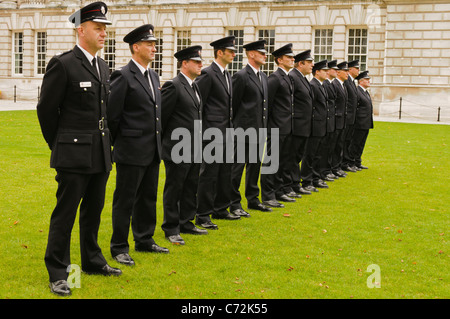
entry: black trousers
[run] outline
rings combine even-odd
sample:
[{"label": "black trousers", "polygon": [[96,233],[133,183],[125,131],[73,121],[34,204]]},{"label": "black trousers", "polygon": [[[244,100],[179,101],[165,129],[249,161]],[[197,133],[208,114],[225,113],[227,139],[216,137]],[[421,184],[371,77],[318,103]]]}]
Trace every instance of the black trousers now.
[{"label": "black trousers", "polygon": [[195,217],[197,206],[197,192],[199,176],[200,163],[181,163],[177,164],[171,161],[165,161],[166,179],[163,194],[164,220],[162,224],[162,228],[166,236],[172,236],[180,233],[180,230],[192,229],[195,225],[191,222]]},{"label": "black trousers", "polygon": [[83,174],[66,172],[61,170],[57,170],[56,180],[58,184],[56,196],[57,202],[51,217],[49,230],[48,241],[45,256],[45,263],[49,274],[49,278],[51,282],[59,280],[66,280],[68,276],[67,267],[71,264],[70,259],[70,247],[71,235],[78,208],[80,206],[79,224],[80,236],[81,268],[84,270],[93,270],[103,267],[107,263],[102,253],[97,241],[101,213],[104,206],[106,184],[109,176],[109,172],[105,172],[96,174]]},{"label": "black trousers", "polygon": [[318,170],[318,163],[320,156],[319,151],[321,144],[324,140],[323,137],[315,136],[310,136],[307,140],[304,153],[301,164],[301,168],[300,172],[301,178],[301,182],[303,187],[310,186],[320,178],[320,174]]},{"label": "black trousers", "polygon": [[331,164],[332,172],[334,173],[341,169],[343,157],[344,140],[345,138],[344,129],[337,129],[335,133],[337,135],[335,136],[336,142],[332,149],[332,153]]},{"label": "black trousers", "polygon": [[135,248],[143,250],[151,247],[154,242],[153,237],[156,225],[156,209],[158,185],[159,171],[160,163],[155,158],[149,166],[136,166],[117,163],[116,168],[116,188],[114,192],[112,214],[112,221],[113,231],[110,246],[111,253],[113,257],[119,254],[129,252],[128,236],[131,222],[132,231],[135,244]]},{"label": "black trousers", "polygon": [[352,145],[351,143],[350,149],[350,153],[354,160],[354,165],[359,166],[361,166],[362,160],[361,158],[363,153],[367,138],[369,133],[369,129],[355,129],[354,131]]},{"label": "black trousers", "polygon": [[331,151],[332,147],[335,143],[335,136],[336,136],[335,132],[328,132],[324,138],[320,148],[318,152],[320,153],[320,157],[318,165],[318,169],[320,176],[323,180],[327,175],[332,173],[331,168]]},{"label": "black trousers", "polygon": [[354,131],[354,124],[348,124],[344,130],[344,140],[343,151],[342,166],[353,166],[354,164],[354,159],[351,154],[350,149],[352,142]]},{"label": "black trousers", "polygon": [[224,159],[224,163],[209,163],[203,162],[200,167],[197,198],[197,218],[199,222],[205,222],[210,221],[210,214],[214,217],[228,215],[227,209],[230,207],[231,179],[231,175],[232,163],[226,163]]},{"label": "black trousers", "polygon": [[[272,200],[289,192],[292,181],[290,170],[291,166],[289,162],[292,145],[292,135],[280,135],[278,140],[279,148],[279,164],[278,171],[273,174],[261,174],[261,199],[264,201]],[[269,137],[267,145],[267,153],[271,155],[271,145],[276,142]]]},{"label": "black trousers", "polygon": [[290,158],[291,166],[290,170],[292,183],[291,184],[291,189],[298,192],[301,186],[301,177],[300,164],[302,161],[305,151],[306,144],[309,137],[301,136],[292,136],[291,147],[291,154]]},{"label": "black trousers", "polygon": [[[261,160],[259,154],[259,148],[258,144],[251,144],[246,142],[239,145],[235,144],[235,153],[234,162],[232,166],[231,176],[232,186],[230,197],[230,209],[233,211],[237,209],[242,209],[241,200],[242,198],[239,190],[243,173],[245,168],[245,195],[248,204],[256,204],[260,203],[259,196],[260,190],[258,184],[261,166]],[[240,153],[240,147],[245,149],[244,154]]]}]

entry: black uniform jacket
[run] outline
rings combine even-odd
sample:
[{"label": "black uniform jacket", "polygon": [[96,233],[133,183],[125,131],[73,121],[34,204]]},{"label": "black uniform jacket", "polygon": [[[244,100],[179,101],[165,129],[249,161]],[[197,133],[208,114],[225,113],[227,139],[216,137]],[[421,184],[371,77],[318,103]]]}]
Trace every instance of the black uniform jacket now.
[{"label": "black uniform jacket", "polygon": [[[202,109],[201,94],[198,92],[199,100],[194,90],[182,73],[180,72],[173,80],[165,82],[161,89],[162,99],[162,127],[163,131],[162,144],[162,159],[172,161],[171,154],[172,148],[181,141],[181,136],[176,139],[172,140],[171,136],[173,131],[178,128],[183,128],[188,130],[191,136],[191,153],[190,155],[191,163],[194,163],[194,148],[194,137],[201,136],[201,132],[194,132],[195,124],[195,120],[202,121]],[[198,87],[194,81],[193,85]],[[201,144],[198,146],[201,148]]]},{"label": "black uniform jacket", "polygon": [[327,131],[327,108],[328,110],[327,103],[327,94],[325,89],[321,83],[315,77],[310,82],[312,89],[314,93],[312,121],[312,136],[322,137],[326,135]]},{"label": "black uniform jacket", "polygon": [[261,81],[260,81],[249,64],[247,66],[234,74],[232,79],[233,93],[233,100],[232,104],[233,110],[233,123],[235,128],[241,127],[245,130],[251,127],[257,129],[267,127],[268,115],[268,83],[267,76],[264,72],[260,72],[261,76]]},{"label": "black uniform jacket", "polygon": [[336,123],[336,129],[344,129],[345,127],[346,122],[347,104],[347,89],[341,85],[341,84],[338,79],[335,79],[332,83],[335,89],[336,95],[335,103],[336,109],[335,121]]},{"label": "black uniform jacket", "polygon": [[373,107],[370,95],[366,92],[360,87],[357,88],[358,96],[358,101],[356,113],[355,129],[373,129]]},{"label": "black uniform jacket", "polygon": [[91,63],[76,45],[74,49],[56,56],[49,61],[46,72],[43,79],[40,99],[37,106],[37,113],[43,135],[52,152],[50,167],[77,173],[96,173],[110,171],[112,167],[110,135],[106,119],[106,107],[109,91],[109,69],[104,60],[98,57],[98,65],[101,75],[100,79]]},{"label": "black uniform jacket", "polygon": [[325,80],[323,84],[325,89],[326,89],[328,99],[327,102],[327,133],[330,133],[335,131],[336,123],[335,125],[335,120],[336,106],[335,108],[336,93],[335,88],[329,80]]},{"label": "black uniform jacket", "polygon": [[282,69],[278,69],[268,77],[269,101],[269,113],[268,128],[279,128],[279,135],[287,135],[292,133],[293,125],[293,83],[288,75]]},{"label": "black uniform jacket", "polygon": [[293,79],[294,85],[294,111],[293,120],[294,124],[293,129],[293,135],[307,137],[311,135],[312,125],[312,106],[314,94],[308,81],[301,73],[298,69],[295,68],[290,71],[289,75]]},{"label": "black uniform jacket", "polygon": [[149,73],[153,87],[154,97],[149,86],[140,70],[132,59],[127,65],[120,69],[113,72],[111,76],[111,92],[109,97],[107,113],[109,126],[111,133],[114,147],[113,152],[113,158],[116,163],[132,165],[145,166],[149,165],[155,157],[155,153],[158,159],[161,160],[161,137],[162,133],[161,120],[161,97],[159,77],[151,68]]},{"label": "black uniform jacket", "polygon": [[347,89],[348,96],[347,105],[346,125],[351,125],[355,123],[356,110],[357,104],[357,87],[355,84],[353,79],[349,76],[347,80],[345,82],[344,80],[344,85]]},{"label": "black uniform jacket", "polygon": [[232,104],[232,87],[230,74],[228,74],[228,86],[225,77],[216,63],[212,63],[210,66],[203,69],[201,74],[195,81],[199,88],[202,97],[203,105],[203,112],[202,127],[205,130],[211,127],[219,128],[223,132],[225,132],[226,128],[232,128],[232,119],[233,115]]}]

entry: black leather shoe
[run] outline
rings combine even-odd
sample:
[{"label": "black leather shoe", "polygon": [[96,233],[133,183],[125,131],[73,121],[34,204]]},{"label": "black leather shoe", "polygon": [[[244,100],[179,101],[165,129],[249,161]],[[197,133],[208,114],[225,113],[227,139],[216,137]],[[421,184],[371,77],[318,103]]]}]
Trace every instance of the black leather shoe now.
[{"label": "black leather shoe", "polygon": [[156,244],[152,244],[150,250],[148,251],[155,253],[165,253],[165,254],[169,253],[169,249],[160,246],[155,243]]},{"label": "black leather shoe", "polygon": [[346,177],[347,175],[347,173],[342,170],[339,170],[333,173],[333,174],[341,178],[342,177]]},{"label": "black leather shoe", "polygon": [[334,179],[330,177],[326,176],[322,178],[323,181],[328,182],[334,182]]},{"label": "black leather shoe", "polygon": [[102,268],[90,270],[85,270],[83,271],[87,274],[93,275],[98,274],[106,276],[112,276],[110,275],[119,276],[123,273],[122,272],[120,269],[111,267],[107,264],[102,267]]},{"label": "black leather shoe", "polygon": [[122,264],[129,266],[134,266],[135,264],[134,260],[131,257],[128,253],[121,253],[123,254],[119,254],[113,257],[113,259]]},{"label": "black leather shoe", "polygon": [[263,201],[263,205],[276,208],[282,208],[286,207],[281,203],[280,204],[277,200],[271,199],[273,200]]},{"label": "black leather shoe", "polygon": [[178,245],[184,245],[185,243],[181,236],[179,234],[175,234],[177,235],[166,236],[166,239],[173,244]]},{"label": "black leather shoe", "polygon": [[207,235],[208,233],[209,232],[205,229],[200,229],[194,226],[193,228],[187,229],[181,229],[181,231],[179,232],[183,233],[197,235]]},{"label": "black leather shoe", "polygon": [[352,167],[348,166],[344,166],[343,168],[342,166],[342,170],[348,172],[356,172],[356,170]]},{"label": "black leather shoe", "polygon": [[358,167],[354,165],[355,166],[350,167],[356,171],[361,171],[361,168]]},{"label": "black leather shoe", "polygon": [[261,203],[256,203],[258,204],[248,204],[248,208],[250,209],[259,210],[265,212],[270,212],[273,210],[269,207],[268,207]]},{"label": "black leather shoe", "polygon": [[357,168],[364,169],[368,169],[368,167],[363,165],[360,165],[356,167],[359,167]]},{"label": "black leather shoe", "polygon": [[296,198],[300,198],[302,197],[301,195],[296,193],[297,192],[292,191],[286,194],[288,197]]},{"label": "black leather shoe", "polygon": [[329,174],[328,173],[326,177],[330,179],[336,180],[339,179],[339,176],[336,175],[332,173]]},{"label": "black leather shoe", "polygon": [[218,228],[218,226],[210,221],[203,222],[199,222],[198,219],[195,224],[200,227],[212,230],[217,230]]},{"label": "black leather shoe", "polygon": [[284,195],[279,196],[276,198],[278,201],[289,202],[295,202],[296,200],[292,198],[291,198],[284,194]]},{"label": "black leather shoe", "polygon": [[329,187],[326,183],[322,181],[317,181],[319,182],[314,183],[314,187],[319,188],[329,188]]},{"label": "black leather shoe", "polygon": [[234,214],[228,213],[226,215],[222,215],[212,214],[212,218],[215,219],[234,220],[239,220],[240,218],[241,217]]},{"label": "black leather shoe", "polygon": [[303,195],[311,195],[311,191],[308,190],[303,187],[301,187],[298,192],[299,193]]},{"label": "black leather shoe", "polygon": [[313,192],[318,192],[318,191],[314,186],[310,185],[305,187],[304,188],[304,189],[312,193]]},{"label": "black leather shoe", "polygon": [[244,217],[251,217],[251,215],[247,212],[242,209],[236,209],[232,211],[232,215],[233,214],[237,216]]},{"label": "black leather shoe", "polygon": [[70,289],[66,280],[56,280],[58,281],[50,282],[49,286],[51,291],[51,292],[59,296],[69,296],[72,294],[71,293]]}]

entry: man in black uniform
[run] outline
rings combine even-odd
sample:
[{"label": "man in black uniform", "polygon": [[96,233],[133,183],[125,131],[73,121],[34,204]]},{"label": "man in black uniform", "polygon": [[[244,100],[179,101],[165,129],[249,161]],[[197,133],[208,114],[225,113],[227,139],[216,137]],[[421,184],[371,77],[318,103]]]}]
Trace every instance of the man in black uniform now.
[{"label": "man in black uniform", "polygon": [[327,79],[323,82],[323,86],[326,90],[327,94],[327,131],[325,139],[326,139],[325,143],[326,147],[323,147],[321,153],[320,166],[320,170],[321,178],[325,181],[333,181],[339,177],[333,174],[331,170],[331,151],[336,142],[336,137],[335,130],[336,126],[335,121],[335,116],[336,110],[335,106],[336,92],[332,82],[336,77],[337,73],[337,60],[333,60],[328,62],[328,66]]},{"label": "man in black uniform", "polygon": [[51,217],[45,260],[50,279],[50,288],[53,293],[64,296],[71,295],[67,280],[70,263],[70,244],[71,234],[80,201],[80,245],[82,270],[88,274],[120,275],[122,271],[108,265],[96,240],[100,223],[100,217],[104,204],[106,184],[112,167],[111,154],[110,135],[106,120],[106,105],[109,89],[109,71],[106,63],[95,55],[103,47],[106,36],[106,25],[112,23],[106,19],[107,6],[102,2],[96,2],[83,7],[68,19],[77,27],[79,42],[73,49],[51,59],[43,79],[41,95],[37,108],[37,113],[43,135],[52,152],[50,166],[56,169],[56,179],[58,183],[57,202]]},{"label": "man in black uniform", "polygon": [[332,161],[331,165],[333,174],[339,177],[343,177],[348,176],[346,172],[342,170],[341,166],[342,164],[344,141],[345,136],[344,133],[346,117],[347,101],[347,89],[344,85],[344,81],[348,79],[348,64],[345,60],[337,65],[338,69],[336,78],[333,80],[332,84],[334,87],[336,94],[335,104],[336,110],[335,118],[336,130],[336,142],[332,150]]},{"label": "man in black uniform", "polygon": [[359,82],[359,86],[357,87],[358,95],[358,102],[356,112],[355,128],[352,143],[350,147],[350,154],[353,159],[355,166],[361,169],[366,169],[369,167],[361,165],[361,158],[370,129],[373,129],[373,107],[370,95],[367,89],[370,87],[370,76],[368,75],[369,71],[362,71],[356,78]]},{"label": "man in black uniform", "polygon": [[214,48],[214,53],[215,59],[209,67],[203,69],[201,74],[196,80],[203,101],[202,124],[202,129],[216,128],[220,130],[223,144],[219,145],[218,141],[209,141],[205,144],[217,143],[223,153],[221,157],[222,162],[218,162],[214,161],[210,163],[203,160],[200,170],[199,183],[197,197],[197,206],[196,225],[208,229],[218,229],[217,225],[211,222],[211,218],[222,219],[233,220],[240,219],[240,216],[251,216],[243,211],[227,212],[230,205],[231,177],[231,167],[232,163],[226,159],[226,142],[228,137],[226,134],[226,128],[232,128],[232,91],[231,76],[225,67],[234,60],[236,48],[234,47],[235,36],[229,36],[217,40],[209,44]]},{"label": "man in black uniform", "polygon": [[[267,75],[259,69],[266,63],[266,57],[265,40],[259,40],[243,46],[246,51],[248,62],[247,66],[233,75],[232,81],[233,91],[233,113],[234,117],[233,124],[235,129],[240,128],[245,131],[248,129],[257,131],[257,141],[248,141],[236,143],[234,163],[232,167],[232,180],[231,209],[234,213],[237,210],[243,210],[240,202],[241,200],[239,189],[243,172],[245,167],[246,172],[245,181],[245,197],[247,198],[248,208],[263,211],[271,211],[272,209],[261,203],[258,197],[259,193],[258,183],[261,166],[261,160],[257,153],[264,147],[264,141],[260,141],[259,128],[267,128],[268,112],[268,98]],[[238,153],[242,146],[245,147],[245,154]]]},{"label": "man in black uniform", "polygon": [[107,115],[113,143],[113,158],[116,164],[116,188],[114,193],[112,215],[113,232],[110,245],[111,254],[117,262],[127,265],[135,265],[129,254],[128,233],[131,224],[136,250],[139,251],[168,253],[168,249],[158,246],[153,239],[156,222],[156,207],[161,148],[161,96],[159,88],[159,78],[157,73],[149,68],[149,64],[154,60],[156,50],[155,46],[157,39],[153,36],[154,27],[150,23],[134,29],[124,37],[124,42],[128,43],[132,56],[131,61],[124,67],[112,73],[111,78],[111,92],[109,97]]},{"label": "man in black uniform", "polygon": [[[162,88],[162,124],[163,134],[162,143],[163,149],[162,153],[166,171],[165,185],[163,195],[164,219],[162,226],[166,237],[172,244],[184,245],[185,243],[180,233],[199,234],[208,234],[207,230],[197,228],[193,223],[197,208],[197,200],[196,200],[201,159],[201,136],[202,102],[198,87],[194,81],[201,73],[202,63],[201,52],[202,46],[193,46],[181,50],[175,53],[181,72],[171,81],[166,81]],[[188,139],[188,148],[178,149],[179,143],[185,142],[184,139]],[[185,131],[189,135],[184,137]],[[182,141],[177,140],[181,137]]]},{"label": "man in black uniform", "polygon": [[323,86],[323,84],[327,77],[328,64],[326,59],[314,64],[313,71],[313,77],[310,83],[314,94],[312,120],[312,131],[307,143],[305,152],[304,163],[310,167],[308,171],[309,173],[302,182],[303,187],[305,182],[309,182],[309,185],[321,188],[328,188],[326,182],[322,180],[320,173],[320,165],[321,155],[326,147],[326,141],[325,137],[327,132],[328,98],[326,90]]},{"label": "man in black uniform", "polygon": [[265,205],[272,207],[285,207],[278,201],[291,202],[295,202],[295,200],[289,196],[298,197],[302,197],[289,189],[291,182],[289,160],[289,155],[291,151],[292,129],[293,97],[293,83],[288,75],[294,64],[294,54],[292,50],[292,43],[289,43],[272,52],[275,62],[278,66],[278,69],[268,77],[269,101],[268,137],[267,148],[270,155],[271,138],[270,131],[274,128],[279,129],[279,147],[280,155],[278,172],[271,174],[261,174],[261,197]]},{"label": "man in black uniform", "polygon": [[359,66],[359,60],[355,60],[348,63],[348,79],[344,81],[344,85],[347,89],[348,97],[347,103],[346,126],[344,132],[344,143],[343,152],[342,169],[345,171],[355,172],[361,169],[354,167],[353,163],[354,164],[349,152],[350,145],[352,144],[357,103],[357,88],[355,82],[355,78],[358,76],[360,67]]},{"label": "man in black uniform", "polygon": [[[306,188],[301,186],[301,177],[306,175],[307,167],[303,162],[307,140],[311,134],[312,124],[313,92],[306,76],[312,73],[314,63],[311,54],[311,50],[306,50],[296,55],[294,67],[289,74],[293,81],[294,85],[294,97],[293,132],[291,159],[291,163],[292,189],[297,193],[308,195],[317,190],[314,186],[310,185]],[[302,167],[303,173],[300,169],[300,161]]]}]

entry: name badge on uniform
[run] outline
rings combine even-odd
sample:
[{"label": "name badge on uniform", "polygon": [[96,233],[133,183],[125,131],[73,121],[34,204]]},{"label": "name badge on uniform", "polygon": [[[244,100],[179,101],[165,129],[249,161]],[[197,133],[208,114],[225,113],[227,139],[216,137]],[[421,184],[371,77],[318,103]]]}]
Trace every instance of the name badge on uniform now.
[{"label": "name badge on uniform", "polygon": [[80,82],[80,87],[83,88],[91,87],[92,85],[92,83],[90,82]]}]

